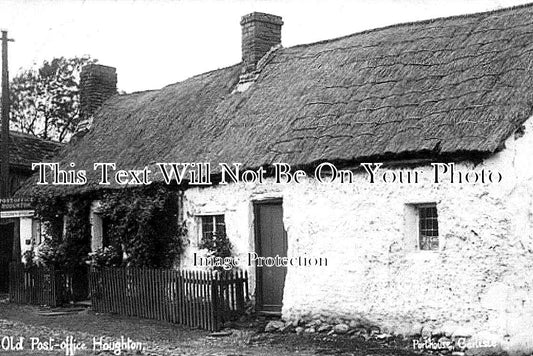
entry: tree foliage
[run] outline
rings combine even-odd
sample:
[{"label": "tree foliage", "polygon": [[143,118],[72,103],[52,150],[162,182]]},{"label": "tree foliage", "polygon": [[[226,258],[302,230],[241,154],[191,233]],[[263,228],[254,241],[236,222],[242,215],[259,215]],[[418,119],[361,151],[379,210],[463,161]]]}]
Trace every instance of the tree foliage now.
[{"label": "tree foliage", "polygon": [[80,120],[79,109],[79,76],[82,66],[98,62],[88,56],[68,58],[62,57],[43,62],[42,66],[22,71],[12,78],[10,85],[11,99],[11,123],[12,129],[34,135],[43,138],[63,142],[69,139],[75,131]]}]

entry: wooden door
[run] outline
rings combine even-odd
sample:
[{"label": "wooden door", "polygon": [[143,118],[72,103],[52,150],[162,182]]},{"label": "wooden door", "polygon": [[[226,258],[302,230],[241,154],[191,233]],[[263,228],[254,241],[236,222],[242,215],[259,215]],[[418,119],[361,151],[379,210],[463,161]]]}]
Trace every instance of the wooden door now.
[{"label": "wooden door", "polygon": [[10,223],[8,224],[0,224],[0,293],[7,293],[9,288],[9,264],[12,260],[13,254],[13,243],[15,228],[15,223]]},{"label": "wooden door", "polygon": [[[255,217],[256,252],[259,256],[266,257],[287,257],[287,235],[283,223],[283,212],[281,199],[276,201],[259,202],[254,205]],[[257,265],[256,270],[257,283],[256,288],[256,299],[258,310],[268,312],[281,312],[286,272],[286,267],[258,267]]]}]

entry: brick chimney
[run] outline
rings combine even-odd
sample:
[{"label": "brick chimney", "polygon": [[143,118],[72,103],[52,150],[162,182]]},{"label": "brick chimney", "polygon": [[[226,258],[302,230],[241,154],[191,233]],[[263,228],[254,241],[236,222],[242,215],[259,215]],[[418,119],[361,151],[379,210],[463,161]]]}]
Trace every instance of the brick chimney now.
[{"label": "brick chimney", "polygon": [[117,76],[115,68],[98,64],[90,64],[83,67],[80,76],[80,111],[81,121],[90,121],[91,116],[97,111],[104,102],[112,96],[117,93]]},{"label": "brick chimney", "polygon": [[269,52],[272,47],[281,44],[281,29],[283,22],[281,17],[275,15],[257,12],[254,12],[247,15],[243,16],[240,23],[242,28],[242,58],[244,65],[244,69],[245,73],[253,72],[256,68],[257,64],[262,57]]}]

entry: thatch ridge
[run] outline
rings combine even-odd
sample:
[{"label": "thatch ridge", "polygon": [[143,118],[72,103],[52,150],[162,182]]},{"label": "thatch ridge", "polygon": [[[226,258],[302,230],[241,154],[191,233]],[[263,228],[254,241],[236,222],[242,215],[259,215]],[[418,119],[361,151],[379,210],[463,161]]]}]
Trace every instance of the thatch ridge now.
[{"label": "thatch ridge", "polygon": [[377,32],[393,28],[434,23],[443,20],[451,20],[467,18],[471,17],[496,14],[502,12],[506,12],[514,10],[519,10],[523,8],[533,7],[533,2],[503,8],[464,14],[460,14],[456,15],[439,17],[422,20],[402,22],[375,28],[368,29],[330,39],[323,40],[291,46],[290,48],[294,48],[310,46],[321,44],[328,43],[358,35],[362,35],[373,32]]},{"label": "thatch ridge", "polygon": [[[96,114],[93,129],[59,156],[63,163],[73,162],[91,172],[93,162],[116,162],[120,168],[141,168],[159,162],[211,162],[214,168],[220,162],[240,162],[246,167],[268,166],[278,161],[304,168],[325,160],[350,163],[370,157],[388,159],[490,155],[502,148],[503,142],[533,114],[533,17],[533,3],[511,8],[384,27],[326,41],[274,50],[262,67],[256,82],[245,92],[234,92],[242,70],[240,64],[204,73],[154,91],[140,92],[112,97]],[[62,189],[63,191],[91,190],[93,186]]]}]

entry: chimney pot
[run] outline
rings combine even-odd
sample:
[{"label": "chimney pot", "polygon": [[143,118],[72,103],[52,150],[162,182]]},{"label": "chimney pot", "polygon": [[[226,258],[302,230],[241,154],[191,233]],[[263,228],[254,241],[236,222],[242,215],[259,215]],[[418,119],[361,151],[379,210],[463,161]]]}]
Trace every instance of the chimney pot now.
[{"label": "chimney pot", "polygon": [[113,67],[96,64],[90,64],[83,67],[80,76],[80,115],[82,121],[90,120],[91,116],[100,108],[104,101],[105,101],[117,93],[117,78],[116,69]]},{"label": "chimney pot", "polygon": [[257,64],[262,57],[269,52],[272,47],[281,44],[281,29],[283,22],[281,17],[275,15],[257,12],[253,12],[242,17],[240,22],[242,31],[242,58],[244,65],[244,69],[245,73],[253,72],[256,68]]}]

